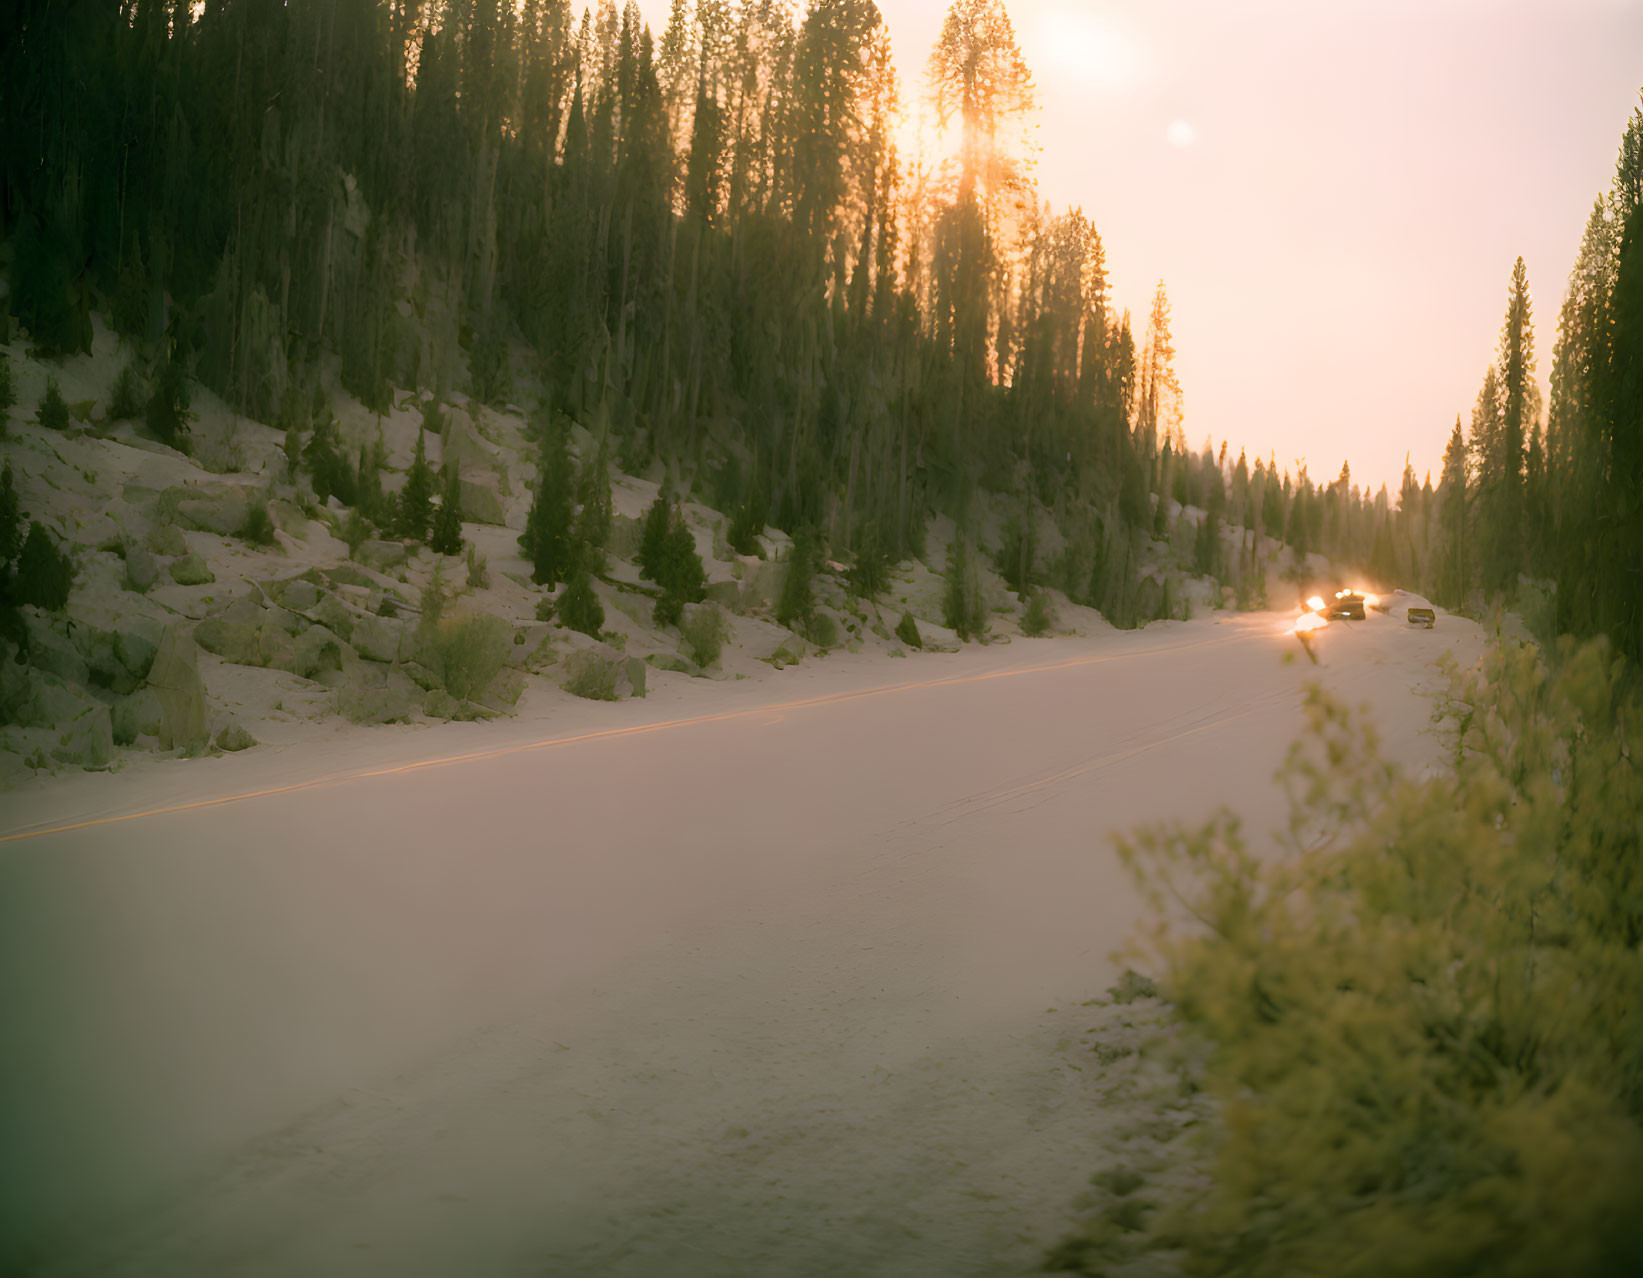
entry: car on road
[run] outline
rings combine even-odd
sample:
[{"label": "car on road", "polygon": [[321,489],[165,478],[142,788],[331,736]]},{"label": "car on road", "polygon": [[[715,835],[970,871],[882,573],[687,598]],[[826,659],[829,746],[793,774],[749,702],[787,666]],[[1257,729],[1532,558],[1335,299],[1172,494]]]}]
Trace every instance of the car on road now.
[{"label": "car on road", "polygon": [[1344,587],[1327,600],[1320,596],[1313,596],[1305,601],[1307,611],[1318,614],[1326,620],[1364,620],[1366,603],[1372,605],[1378,602],[1375,596]]}]

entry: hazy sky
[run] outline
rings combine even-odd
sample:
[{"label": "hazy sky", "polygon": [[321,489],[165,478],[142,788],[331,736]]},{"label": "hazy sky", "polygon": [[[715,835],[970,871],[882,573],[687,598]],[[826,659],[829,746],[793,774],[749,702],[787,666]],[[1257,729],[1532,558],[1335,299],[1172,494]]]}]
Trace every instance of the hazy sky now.
[{"label": "hazy sky", "polygon": [[[1058,209],[1078,204],[1102,233],[1115,299],[1143,324],[1153,286],[1162,277],[1169,291],[1189,442],[1225,439],[1290,466],[1305,458],[1314,478],[1332,478],[1348,458],[1358,481],[1396,489],[1406,452],[1420,475],[1437,469],[1457,412],[1467,416],[1496,346],[1514,258],[1524,256],[1532,291],[1540,378],[1549,372],[1558,306],[1594,196],[1608,188],[1621,135],[1643,84],[1643,0],[1018,0],[1007,5],[1038,87],[1039,191]],[[923,92],[923,70],[948,0],[881,0],[907,97]],[[668,0],[639,0],[659,33]]]}]

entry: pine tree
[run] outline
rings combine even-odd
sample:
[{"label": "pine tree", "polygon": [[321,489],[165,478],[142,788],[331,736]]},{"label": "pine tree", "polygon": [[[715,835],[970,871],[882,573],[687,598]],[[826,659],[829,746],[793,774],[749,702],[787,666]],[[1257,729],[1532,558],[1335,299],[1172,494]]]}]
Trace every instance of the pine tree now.
[{"label": "pine tree", "polygon": [[419,430],[413,461],[398,500],[398,530],[401,536],[419,542],[427,540],[433,515],[434,476],[426,460],[424,430]]},{"label": "pine tree", "polygon": [[1602,614],[1621,651],[1635,660],[1643,660],[1643,109],[1634,113],[1624,138],[1613,194],[1614,218],[1621,227],[1618,263],[1610,305],[1613,325],[1611,355],[1600,400],[1608,418],[1611,461],[1607,492],[1603,497],[1605,532],[1603,557],[1609,568],[1603,588],[1610,601]]},{"label": "pine tree", "polygon": [[557,601],[556,612],[559,618],[567,627],[595,638],[599,636],[606,615],[591,582],[586,560],[588,549],[584,544],[579,544],[574,551],[564,590]]},{"label": "pine tree", "polygon": [[535,491],[525,530],[519,539],[520,546],[533,565],[533,580],[539,585],[550,587],[566,580],[574,549],[574,516],[573,497],[574,473],[563,430],[556,422],[548,427],[544,439]]},{"label": "pine tree", "polygon": [[145,420],[149,435],[163,444],[188,453],[188,424],[192,416],[188,410],[190,399],[186,370],[174,350],[163,365],[146,407]]},{"label": "pine tree", "polygon": [[15,485],[11,463],[8,459],[0,470],[0,587],[4,587],[4,580],[22,544],[21,526],[21,504]]},{"label": "pine tree", "polygon": [[446,470],[443,499],[433,519],[432,529],[428,542],[429,548],[437,554],[446,555],[460,555],[463,547],[461,499],[459,464],[454,460]]},{"label": "pine tree", "polygon": [[648,509],[642,527],[641,542],[635,558],[642,578],[661,583],[671,516],[671,502],[665,487]]},{"label": "pine tree", "polygon": [[949,547],[943,604],[944,623],[963,640],[981,637],[985,624],[979,593],[970,564],[970,554],[967,541],[956,533]]},{"label": "pine tree", "polygon": [[681,513],[674,513],[664,539],[657,579],[663,590],[655,608],[655,618],[658,625],[675,625],[679,623],[685,603],[699,602],[703,598],[706,579],[705,569],[696,547],[694,538]]},{"label": "pine tree", "polygon": [[868,520],[861,526],[855,557],[848,576],[849,592],[860,598],[873,599],[882,592],[887,584],[890,565],[876,521]]},{"label": "pine tree", "polygon": [[43,427],[60,432],[67,431],[69,424],[69,413],[67,405],[62,396],[58,381],[55,376],[48,376],[44,393],[36,408],[36,420]]},{"label": "pine tree", "polygon": [[10,362],[0,353],[0,438],[4,437],[9,429],[9,414],[16,401]]},{"label": "pine tree", "polygon": [[1461,607],[1470,586],[1472,566],[1468,535],[1470,519],[1466,444],[1458,415],[1445,453],[1438,495],[1443,542],[1442,567],[1439,578],[1441,601],[1452,607]]},{"label": "pine tree", "polygon": [[13,601],[19,605],[33,605],[47,611],[60,611],[65,607],[71,590],[74,570],[71,559],[56,545],[41,523],[31,522],[27,536],[17,557],[16,568],[9,590]]},{"label": "pine tree", "polygon": [[590,551],[590,563],[598,563],[609,538],[613,519],[612,497],[605,441],[601,440],[594,457],[582,467],[578,485],[578,500],[581,508],[577,519],[576,538]]},{"label": "pine tree", "polygon": [[815,604],[812,585],[815,568],[815,552],[811,533],[802,529],[794,540],[776,607],[776,619],[778,624],[800,633],[808,633],[813,620]]}]

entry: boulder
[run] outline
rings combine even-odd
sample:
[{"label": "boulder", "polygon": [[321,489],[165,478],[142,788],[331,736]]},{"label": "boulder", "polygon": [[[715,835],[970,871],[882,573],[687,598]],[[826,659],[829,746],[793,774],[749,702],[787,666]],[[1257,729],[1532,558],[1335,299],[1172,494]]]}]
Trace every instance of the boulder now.
[{"label": "boulder", "polygon": [[159,737],[163,716],[159,697],[152,688],[145,687],[130,696],[121,698],[110,707],[113,741],[118,745],[130,745],[141,735]]},{"label": "boulder", "polygon": [[308,616],[326,627],[345,641],[350,641],[355,622],[355,615],[332,594],[327,593],[322,595],[317,605],[307,611]]},{"label": "boulder", "polygon": [[767,560],[759,563],[756,569],[744,572],[739,604],[737,610],[745,613],[756,608],[772,608],[779,597],[786,571],[786,564]]},{"label": "boulder", "polygon": [[271,605],[263,611],[263,623],[271,622],[291,637],[301,633],[309,624],[308,620],[297,613],[276,605]]},{"label": "boulder", "polygon": [[28,607],[23,613],[28,640],[28,663],[37,669],[51,673],[70,683],[84,685],[90,681],[89,668],[85,660],[72,642],[52,624],[50,616]]},{"label": "boulder", "polygon": [[317,678],[326,671],[340,671],[345,651],[352,652],[344,641],[323,625],[315,624],[294,638],[295,672],[305,678]]},{"label": "boulder", "polygon": [[553,676],[561,688],[575,696],[596,700],[617,700],[625,696],[643,697],[645,693],[645,663],[637,658],[628,658],[603,645],[571,651],[556,668]]},{"label": "boulder", "polygon": [[708,582],[705,588],[706,601],[714,603],[734,612],[739,607],[742,596],[742,587],[740,582],[733,580]]},{"label": "boulder", "polygon": [[218,493],[193,497],[178,502],[176,507],[177,517],[186,528],[228,536],[237,535],[245,525],[249,503],[246,493],[238,489],[228,489]]},{"label": "boulder", "polygon": [[433,691],[442,688],[438,675],[427,667],[414,661],[405,661],[401,668],[406,675],[420,688],[426,691]]},{"label": "boulder", "polygon": [[506,507],[493,481],[487,476],[462,473],[459,477],[462,516],[465,521],[496,526],[506,526]]},{"label": "boulder", "polygon": [[704,671],[679,653],[653,653],[644,658],[645,663],[656,669],[684,674],[693,677],[701,677]]},{"label": "boulder", "polygon": [[259,650],[259,629],[219,616],[205,618],[194,626],[193,639],[198,646],[232,664],[247,665],[262,665]]},{"label": "boulder", "polygon": [[127,588],[138,593],[145,593],[158,581],[159,567],[157,559],[151,552],[138,545],[128,545],[125,549],[125,563]]},{"label": "boulder", "polygon": [[484,441],[474,425],[452,412],[447,417],[442,437],[441,461],[447,465],[454,460],[463,472],[471,470],[495,471],[498,465],[494,448]]},{"label": "boulder", "polygon": [[134,620],[125,624],[115,632],[115,654],[130,673],[140,680],[146,678],[153,663],[157,649],[158,639],[163,632],[163,626],[156,622],[144,622]]},{"label": "boulder", "polygon": [[226,604],[214,610],[212,615],[220,617],[224,620],[246,626],[254,630],[260,626],[264,619],[264,609],[260,600],[260,592],[253,587],[253,593],[230,600]]},{"label": "boulder", "polygon": [[192,639],[175,625],[167,628],[159,643],[148,677],[148,685],[158,697],[161,713],[159,740],[162,749],[197,749],[208,741],[205,689],[197,669],[197,649]]},{"label": "boulder", "polygon": [[215,581],[215,576],[202,558],[198,554],[190,553],[171,563],[169,570],[171,576],[179,585],[190,586],[208,584]]},{"label": "boulder", "polygon": [[296,651],[292,634],[276,619],[270,616],[257,631],[257,664],[268,668],[296,672]]},{"label": "boulder", "polygon": [[475,693],[472,699],[476,703],[497,713],[511,715],[526,686],[525,676],[517,669],[505,668],[499,672],[483,690]]},{"label": "boulder", "polygon": [[442,689],[429,691],[423,698],[423,711],[430,717],[461,721],[485,720],[496,717],[494,712],[472,702],[456,698]]},{"label": "boulder", "polygon": [[354,623],[350,640],[360,657],[368,661],[384,663],[390,663],[398,659],[404,625],[399,621],[372,615],[366,615],[358,618]]},{"label": "boulder", "polygon": [[226,752],[238,752],[258,744],[255,738],[238,722],[231,720],[216,734],[215,743],[218,748]]},{"label": "boulder", "polygon": [[378,686],[364,686],[351,682],[337,689],[337,712],[355,724],[375,724],[408,720],[418,708],[424,694],[402,671],[390,671],[386,680]]},{"label": "boulder", "polygon": [[279,597],[282,604],[287,608],[296,612],[307,612],[318,604],[321,592],[315,583],[304,578],[298,577],[282,583]]},{"label": "boulder", "polygon": [[955,652],[960,650],[962,643],[956,631],[948,627],[922,619],[915,619],[923,649],[932,652]]},{"label": "boulder", "polygon": [[173,524],[161,523],[152,527],[144,538],[143,547],[155,555],[168,558],[182,556],[189,553],[189,547],[183,532]]},{"label": "boulder", "polygon": [[438,687],[427,689],[422,699],[422,708],[425,714],[432,718],[453,719],[457,717],[461,704],[446,691]]},{"label": "boulder", "polygon": [[632,560],[637,553],[641,543],[644,521],[613,513],[607,549],[616,556],[623,559]]},{"label": "boulder", "polygon": [[294,538],[301,539],[305,538],[309,520],[307,514],[299,507],[280,498],[268,502],[268,511],[276,528]]},{"label": "boulder", "polygon": [[85,706],[69,723],[58,725],[62,729],[57,744],[50,751],[53,758],[61,762],[77,764],[89,770],[105,768],[112,760],[114,753],[111,714],[108,706],[100,702],[93,702]]},{"label": "boulder", "polygon": [[108,689],[122,696],[134,692],[141,682],[141,677],[133,674],[119,658],[115,634],[82,624],[76,630],[77,645],[88,666],[90,682],[93,686]]},{"label": "boulder", "polygon": [[407,547],[400,542],[373,539],[369,539],[361,543],[353,556],[356,561],[379,572],[385,572],[404,563],[407,557]]}]

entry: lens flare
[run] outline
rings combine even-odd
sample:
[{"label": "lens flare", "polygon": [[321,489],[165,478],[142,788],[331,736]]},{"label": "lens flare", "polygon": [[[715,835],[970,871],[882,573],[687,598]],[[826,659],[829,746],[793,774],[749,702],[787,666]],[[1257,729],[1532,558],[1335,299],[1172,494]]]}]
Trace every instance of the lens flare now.
[{"label": "lens flare", "polygon": [[1299,635],[1309,633],[1320,629],[1328,624],[1327,620],[1318,613],[1314,612],[1305,614],[1298,618],[1294,624],[1293,631]]},{"label": "lens flare", "polygon": [[1325,601],[1319,596],[1313,596],[1306,601],[1306,606],[1315,613],[1320,612],[1325,606]]}]

